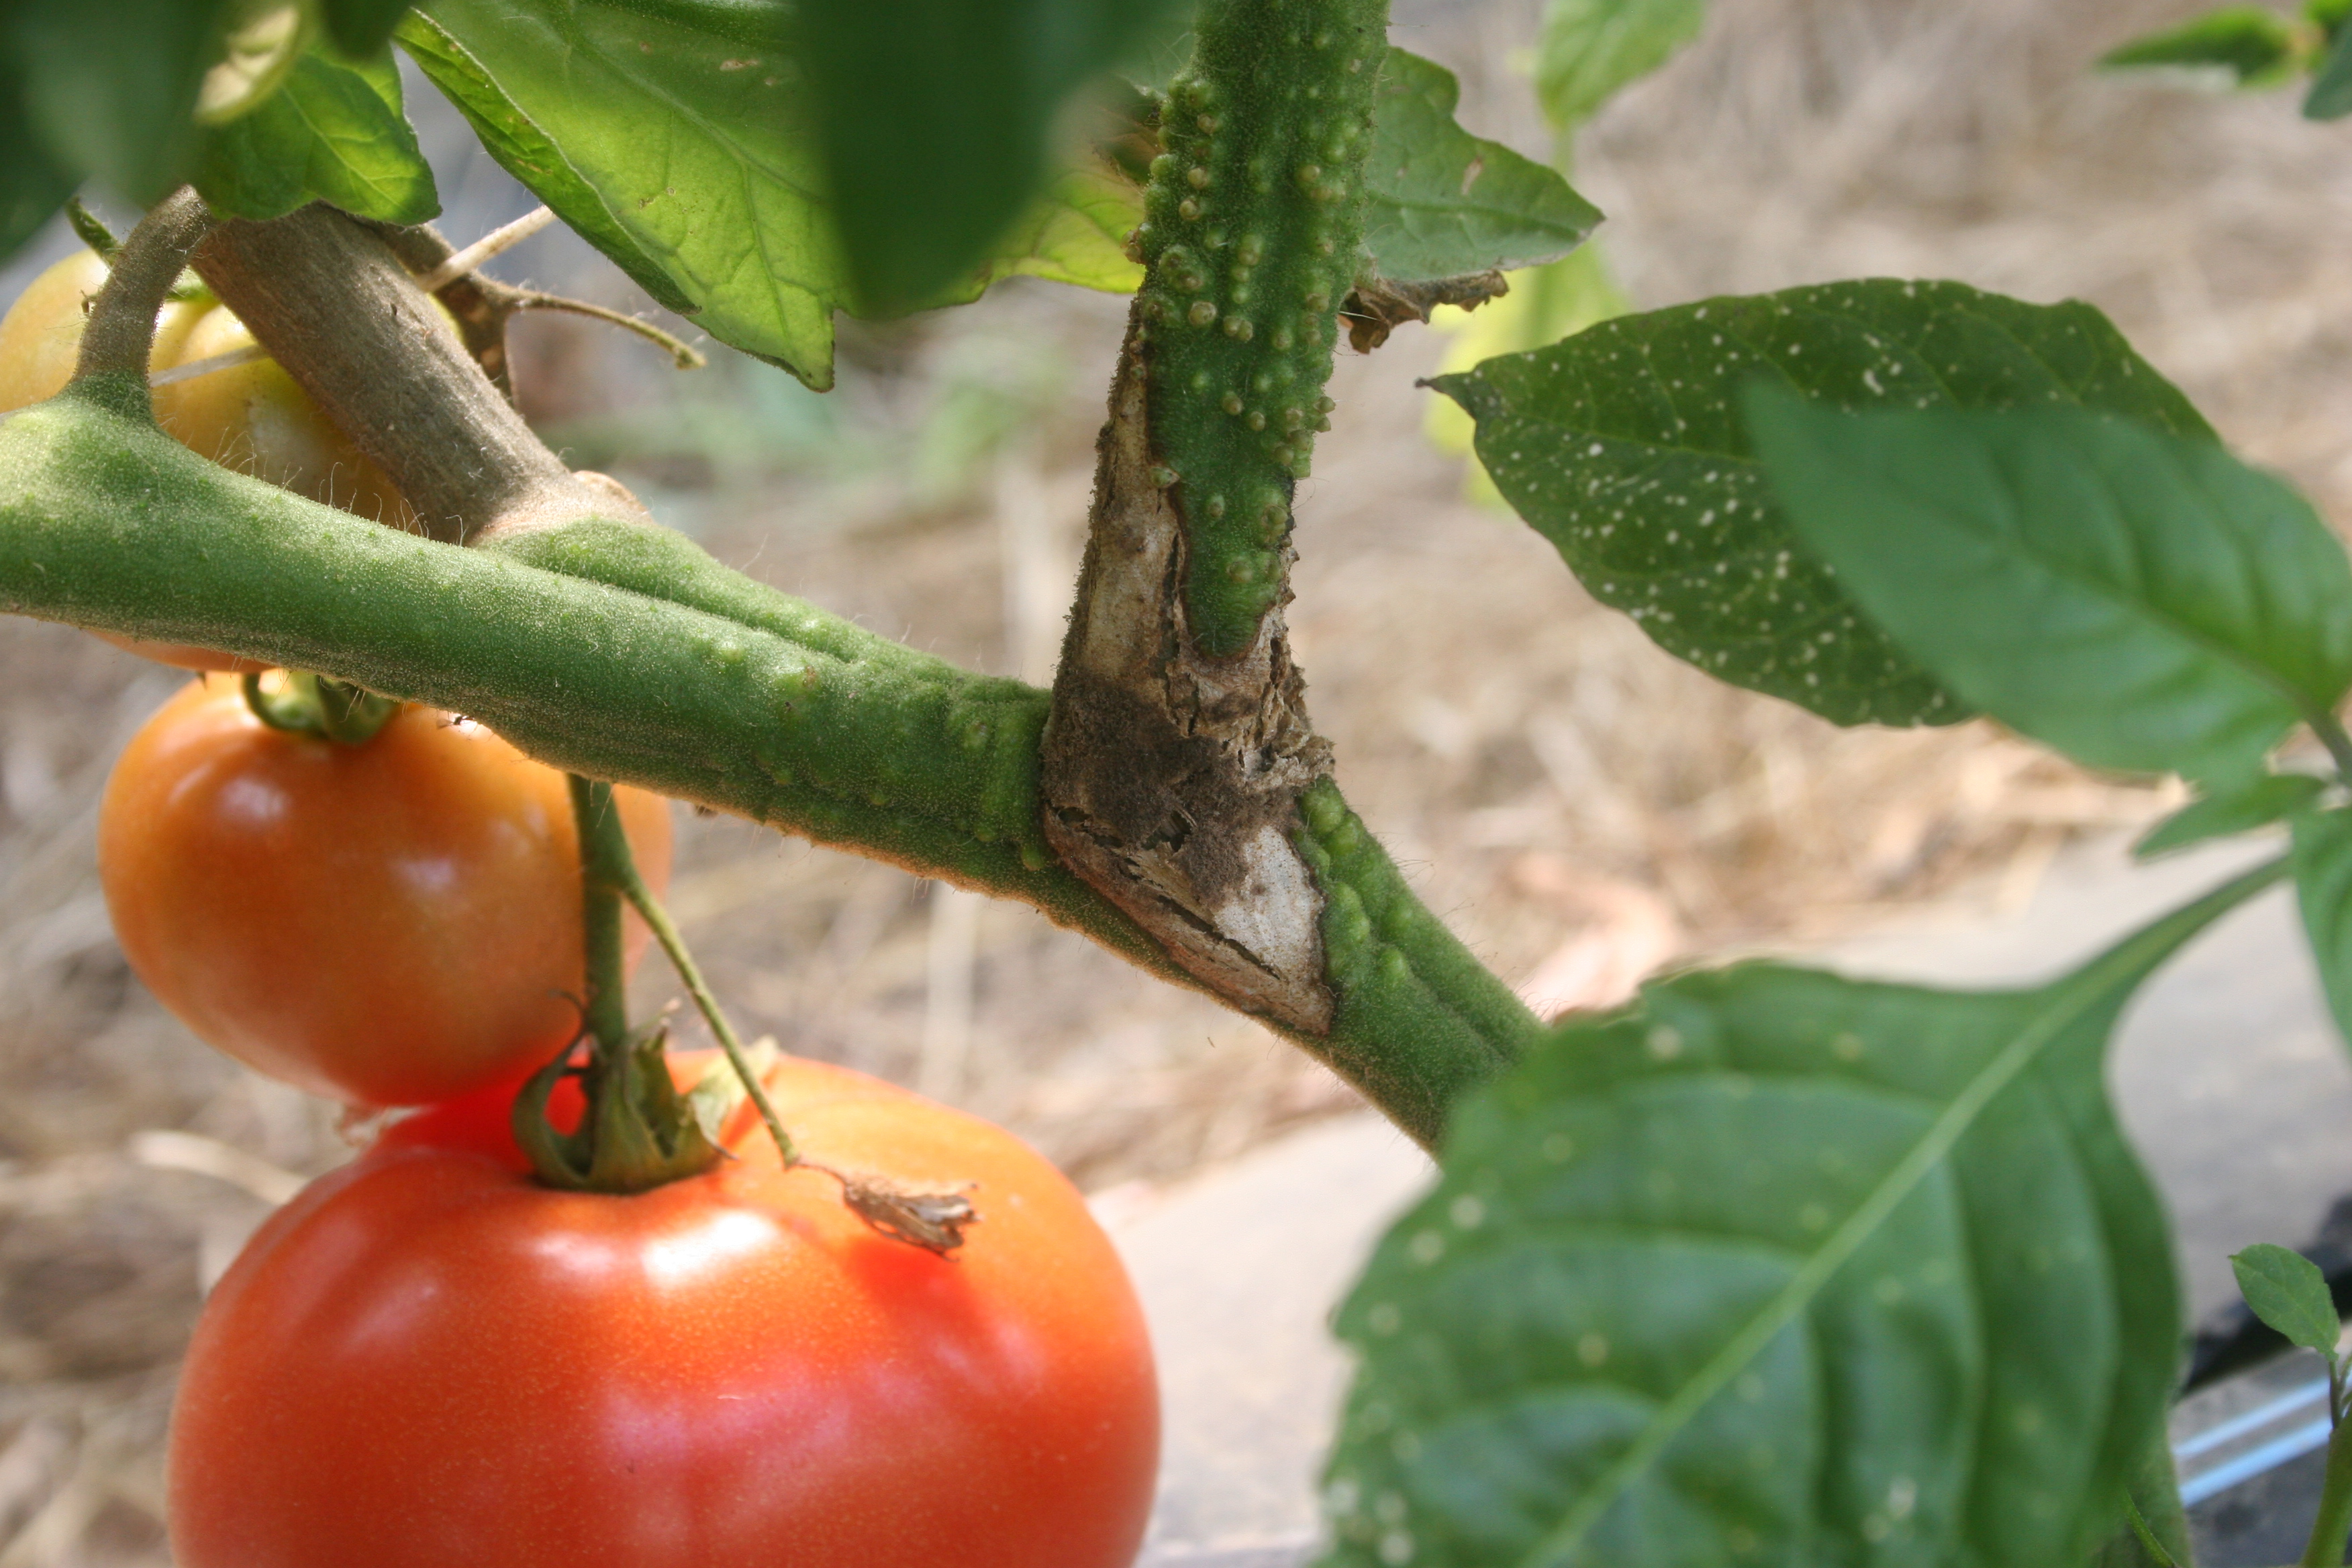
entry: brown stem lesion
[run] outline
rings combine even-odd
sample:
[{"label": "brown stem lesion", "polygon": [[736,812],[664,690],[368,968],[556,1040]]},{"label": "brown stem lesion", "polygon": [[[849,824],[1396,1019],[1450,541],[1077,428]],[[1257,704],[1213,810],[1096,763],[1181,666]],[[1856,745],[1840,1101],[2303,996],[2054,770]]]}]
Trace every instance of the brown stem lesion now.
[{"label": "brown stem lesion", "polygon": [[1088,542],[1055,686],[1041,763],[1047,840],[1068,867],[1150,932],[1183,967],[1231,1005],[1315,1037],[1328,1033],[1336,1009],[1318,928],[1325,900],[1296,844],[1298,796],[1331,769],[1329,744],[1312,731],[1280,605],[1263,617],[1255,642],[1236,658],[1208,658],[1189,636],[1183,595],[1185,536],[1167,488],[1154,478],[1142,349],[1131,329],[1123,347],[1100,444]]}]

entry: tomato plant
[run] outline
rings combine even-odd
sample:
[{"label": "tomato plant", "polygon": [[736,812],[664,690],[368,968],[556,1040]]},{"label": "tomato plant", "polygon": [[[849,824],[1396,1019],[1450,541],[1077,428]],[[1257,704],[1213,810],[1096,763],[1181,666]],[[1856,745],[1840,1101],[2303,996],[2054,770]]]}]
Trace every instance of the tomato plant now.
[{"label": "tomato plant", "polygon": [[[424,707],[403,710],[361,746],[273,729],[255,715],[236,679],[212,678],[187,686],[138,732],[115,769],[100,809],[99,861],[110,911],[125,954],[148,987],[202,1038],[261,1070],[321,1094],[363,1105],[416,1104],[446,1099],[495,1080],[519,1080],[578,1032],[584,988],[579,926],[581,868],[564,778],[479,726]],[[653,882],[666,881],[671,837],[666,801],[631,789],[617,796],[636,851]],[[629,937],[633,953],[648,941],[641,925]]]},{"label": "tomato plant", "polygon": [[1156,1388],[1141,1315],[1117,1257],[1073,1188],[1040,1157],[1004,1131],[846,1069],[786,1059],[765,1080],[806,1157],[914,1187],[973,1183],[985,1216],[950,1259],[887,1238],[858,1222],[823,1171],[781,1168],[747,1108],[723,1137],[742,1157],[633,1198],[553,1192],[537,1184],[499,1121],[429,1111],[401,1124],[355,1164],[321,1179],[272,1218],[215,1291],[199,1327],[175,1414],[168,1498],[177,1561],[190,1568],[617,1563],[638,1568],[710,1568],[784,1561],[810,1568],[1124,1568],[1138,1548],[1150,1504],[1159,1434]]},{"label": "tomato plant", "polygon": [[[154,0],[169,26],[110,30],[105,8],[43,1],[0,15],[0,123],[23,128],[0,243],[17,241],[89,177],[149,207],[93,302],[72,382],[0,428],[0,606],[120,634],[191,643],[475,716],[530,755],[564,768],[583,847],[583,1047],[532,1078],[510,1114],[532,1173],[404,1131],[285,1214],[225,1286],[191,1371],[175,1471],[190,1561],[344,1561],[352,1550],[505,1560],[509,1537],[450,1547],[439,1528],[524,1529],[593,1555],[576,1519],[720,1556],[689,1468],[733,1430],[712,1365],[768,1390],[779,1340],[740,1305],[763,1264],[682,1305],[667,1291],[721,1245],[629,1250],[716,1193],[744,1236],[832,1236],[918,1320],[889,1354],[922,1363],[961,1331],[931,1308],[984,1279],[983,1249],[1021,1228],[977,1143],[908,1173],[938,1189],[904,1198],[845,1183],[887,1240],[826,1209],[783,1226],[772,1206],[831,1179],[802,1166],[789,1120],[830,1160],[824,1105],[762,1109],[782,1163],[722,1166],[620,992],[623,902],[651,922],[730,1055],[744,1055],[629,856],[603,780],[654,789],[1037,907],[1169,980],[1209,991],[1326,1060],[1444,1163],[1335,1319],[1360,1362],[1327,1478],[1331,1564],[2177,1562],[2163,1428],[2180,1310],[2163,1212],[2111,1112],[2102,1067],[2113,1019],[2166,956],[2263,888],[2291,879],[2340,1020],[2352,1025],[2352,561],[2300,496],[2229,456],[2196,408],[2089,305],[2031,303],[1937,279],[1866,279],[1647,310],[1522,310],[1433,387],[1461,409],[1495,490],[1668,655],[1837,725],[1940,725],[1985,714],[2089,767],[2184,778],[2198,794],[2148,852],[2284,822],[2294,847],[2041,987],[1981,994],[1873,984],[1775,963],[1663,977],[1620,1014],[1541,1023],[1424,907],[1339,789],[1286,625],[1294,541],[1340,326],[1361,351],[1443,302],[1478,306],[1577,249],[1600,218],[1555,171],[1460,127],[1449,73],[1390,44],[1381,0],[946,0],[910,13],[858,0],[427,0],[253,7]],[[830,387],[835,317],[953,305],[1015,272],[1129,292],[1069,637],[1050,692],[961,670],[730,571],[609,481],[573,474],[514,411],[500,333],[518,297],[429,227],[435,187],[404,116],[393,43],[462,111],[489,153],[656,300],[732,348]],[[422,539],[204,461],[163,434],[169,299],[189,266],[417,512]],[[1011,1525],[972,1526],[957,1464],[908,1468],[888,1436],[844,1439],[805,1500],[845,1531],[891,1512],[861,1560],[983,1561]],[[1554,0],[1536,80],[1562,134],[1698,25],[1692,0]],[[2343,6],[2328,0],[2292,24],[2242,14],[2154,51],[2316,76],[2314,114],[2352,105]],[[483,1511],[418,1505],[372,1444],[388,1432],[442,1491],[527,1500]],[[822,1287],[805,1340],[840,1345],[872,1328],[871,1300]],[[470,1228],[545,1214],[593,1239],[532,1252]],[[2311,1561],[2337,1557],[2352,1501],[2352,1435],[2331,1500]],[[988,1401],[969,1385],[904,1443],[976,1430]],[[321,967],[308,928],[257,957],[271,984]],[[685,1410],[637,1346],[677,1353],[711,1399]],[[956,1264],[956,1188],[977,1175],[982,1224]],[[329,1489],[352,1489],[352,1529],[316,1538]],[[377,1325],[423,1336],[423,1354],[375,1362]],[[264,1350],[318,1322],[324,1340],[282,1366]],[[2298,735],[2328,763],[2281,762]]]}]

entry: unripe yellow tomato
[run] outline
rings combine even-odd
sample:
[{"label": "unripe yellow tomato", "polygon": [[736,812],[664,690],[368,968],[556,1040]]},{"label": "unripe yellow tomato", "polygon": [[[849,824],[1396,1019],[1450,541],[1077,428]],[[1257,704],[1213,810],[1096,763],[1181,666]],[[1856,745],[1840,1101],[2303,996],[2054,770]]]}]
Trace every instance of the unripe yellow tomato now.
[{"label": "unripe yellow tomato", "polygon": [[[203,457],[313,499],[394,526],[414,528],[415,515],[390,479],[337,428],[275,361],[259,357],[154,388],[156,419],[163,430]],[[0,320],[0,414],[50,398],[64,388],[73,374],[87,318],[87,303],[106,281],[107,263],[85,248],[43,271]],[[170,301],[159,312],[151,363],[152,374],[254,348],[252,334],[218,301]],[[161,662],[200,670],[259,668],[227,654],[100,633],[105,639]]]}]

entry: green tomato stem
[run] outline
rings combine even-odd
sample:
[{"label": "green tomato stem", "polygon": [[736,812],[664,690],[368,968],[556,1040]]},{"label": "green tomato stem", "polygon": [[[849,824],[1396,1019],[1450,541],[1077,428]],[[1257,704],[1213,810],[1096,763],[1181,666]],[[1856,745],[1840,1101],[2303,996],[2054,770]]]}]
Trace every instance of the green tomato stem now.
[{"label": "green tomato stem", "polygon": [[304,734],[346,745],[362,745],[373,739],[399,710],[400,704],[348,683],[302,671],[288,671],[286,684],[276,691],[265,689],[261,672],[250,672],[243,677],[243,692],[248,709],[265,726],[289,732]]},{"label": "green tomato stem", "polygon": [[580,1124],[570,1135],[557,1132],[546,1113],[553,1087],[571,1068],[571,1046],[530,1079],[518,1093],[511,1113],[515,1135],[543,1183],[568,1190],[626,1194],[705,1173],[723,1156],[671,1079],[665,1056],[666,1030],[659,1026],[633,1035],[627,1025],[623,917],[624,888],[637,876],[611,784],[573,774],[568,780],[582,868],[586,984],[583,1024],[592,1047],[589,1062],[578,1071],[585,1101]]},{"label": "green tomato stem", "polygon": [[609,1072],[629,1046],[622,902],[626,880],[635,875],[634,862],[609,783],[587,779],[574,773],[567,779],[580,851],[583,889],[585,994],[583,1000],[583,1026],[593,1043],[595,1063],[588,1086],[594,1102],[598,1069]]},{"label": "green tomato stem", "polygon": [[2352,1535],[2352,1424],[2337,1418],[2329,1442],[2321,1500],[2309,1542],[2300,1561],[2304,1568],[2331,1568],[2344,1562],[2347,1535]]},{"label": "green tomato stem", "polygon": [[695,1002],[776,1145],[783,1164],[788,1167],[801,1163],[799,1155],[752,1063],[666,909],[639,874],[632,858],[620,868],[622,893],[644,919]]},{"label": "green tomato stem", "polygon": [[[730,572],[679,535],[635,522],[588,521],[478,551],[399,533],[217,467],[154,429],[137,373],[101,374],[0,424],[0,609],[331,673],[373,691],[466,713],[549,764],[693,801],[1034,907],[1171,983],[1203,989],[1128,916],[1058,864],[1043,837],[1038,752],[1049,697],[1033,687],[966,672]],[[1453,1095],[1526,1049],[1542,1027],[1412,896],[1382,850],[1339,805],[1331,859],[1373,926],[1332,976],[1339,1005],[1328,1035],[1276,1026],[1357,1086],[1411,1136],[1434,1149]]]},{"label": "green tomato stem", "polygon": [[1188,544],[1182,597],[1194,640],[1206,655],[1227,658],[1249,649],[1266,614],[1286,599],[1293,487],[1308,473],[1315,432],[1325,428],[1339,310],[1360,268],[1363,162],[1370,142],[1370,110],[1385,48],[1386,0],[1208,0],[1196,16],[1194,63],[1171,85],[1160,124],[1165,152],[1153,162],[1135,246],[1147,268],[1135,315],[1149,368],[1150,420],[1162,484],[1171,487]]}]

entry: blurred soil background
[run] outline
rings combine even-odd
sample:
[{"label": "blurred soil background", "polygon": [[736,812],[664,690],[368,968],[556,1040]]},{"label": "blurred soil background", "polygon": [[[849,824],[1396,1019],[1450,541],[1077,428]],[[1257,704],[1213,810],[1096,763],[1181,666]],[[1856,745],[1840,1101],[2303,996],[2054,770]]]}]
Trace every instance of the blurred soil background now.
[{"label": "blurred soil background", "polygon": [[[1608,1001],[1655,964],[1729,946],[1804,943],[1934,896],[2020,903],[2068,837],[2147,820],[2173,803],[2163,792],[2083,776],[1981,723],[1937,732],[1839,731],[1777,702],[1714,686],[1589,600],[1530,530],[1465,498],[1462,468],[1421,434],[1444,336],[1410,327],[1369,359],[1342,355],[1335,425],[1301,493],[1295,638],[1349,795],[1439,911],[1503,973],[1548,1005]],[[2200,8],[2194,0],[1719,0],[1699,42],[1601,115],[1576,148],[1576,183],[1610,215],[1601,246],[1638,305],[1874,274],[1949,277],[2041,301],[2074,295],[2101,305],[2247,457],[2288,471],[2335,519],[2352,519],[2352,174],[2342,128],[2302,122],[2290,97],[2234,98],[2088,74],[2103,48]],[[333,1109],[243,1072],[198,1044],[146,996],[112,944],[94,876],[93,818],[111,757],[175,678],[64,627],[0,619],[0,1567],[162,1563],[160,1448],[175,1363],[205,1288],[273,1201],[349,1152]],[[515,374],[529,415],[579,466],[608,468],[726,561],[863,623],[971,666],[1047,681],[1078,556],[1096,428],[1125,302],[1017,281],[974,307],[886,327],[844,324],[840,391],[824,398],[726,350],[691,376],[635,339],[561,315],[518,323]],[[1329,1075],[1248,1022],[1138,973],[1034,914],[684,807],[673,907],[745,1032],[916,1085],[1018,1129],[1110,1203],[1356,1102]],[[1465,121],[1537,157],[1552,150],[1525,74],[1539,0],[1402,0],[1394,38],[1462,72]],[[462,244],[532,205],[420,83],[411,105],[442,176],[446,231]],[[627,310],[648,309],[614,270],[555,230],[489,268]],[[57,233],[0,277],[4,298],[71,243]],[[641,1008],[674,989],[656,958],[639,979]]]}]

